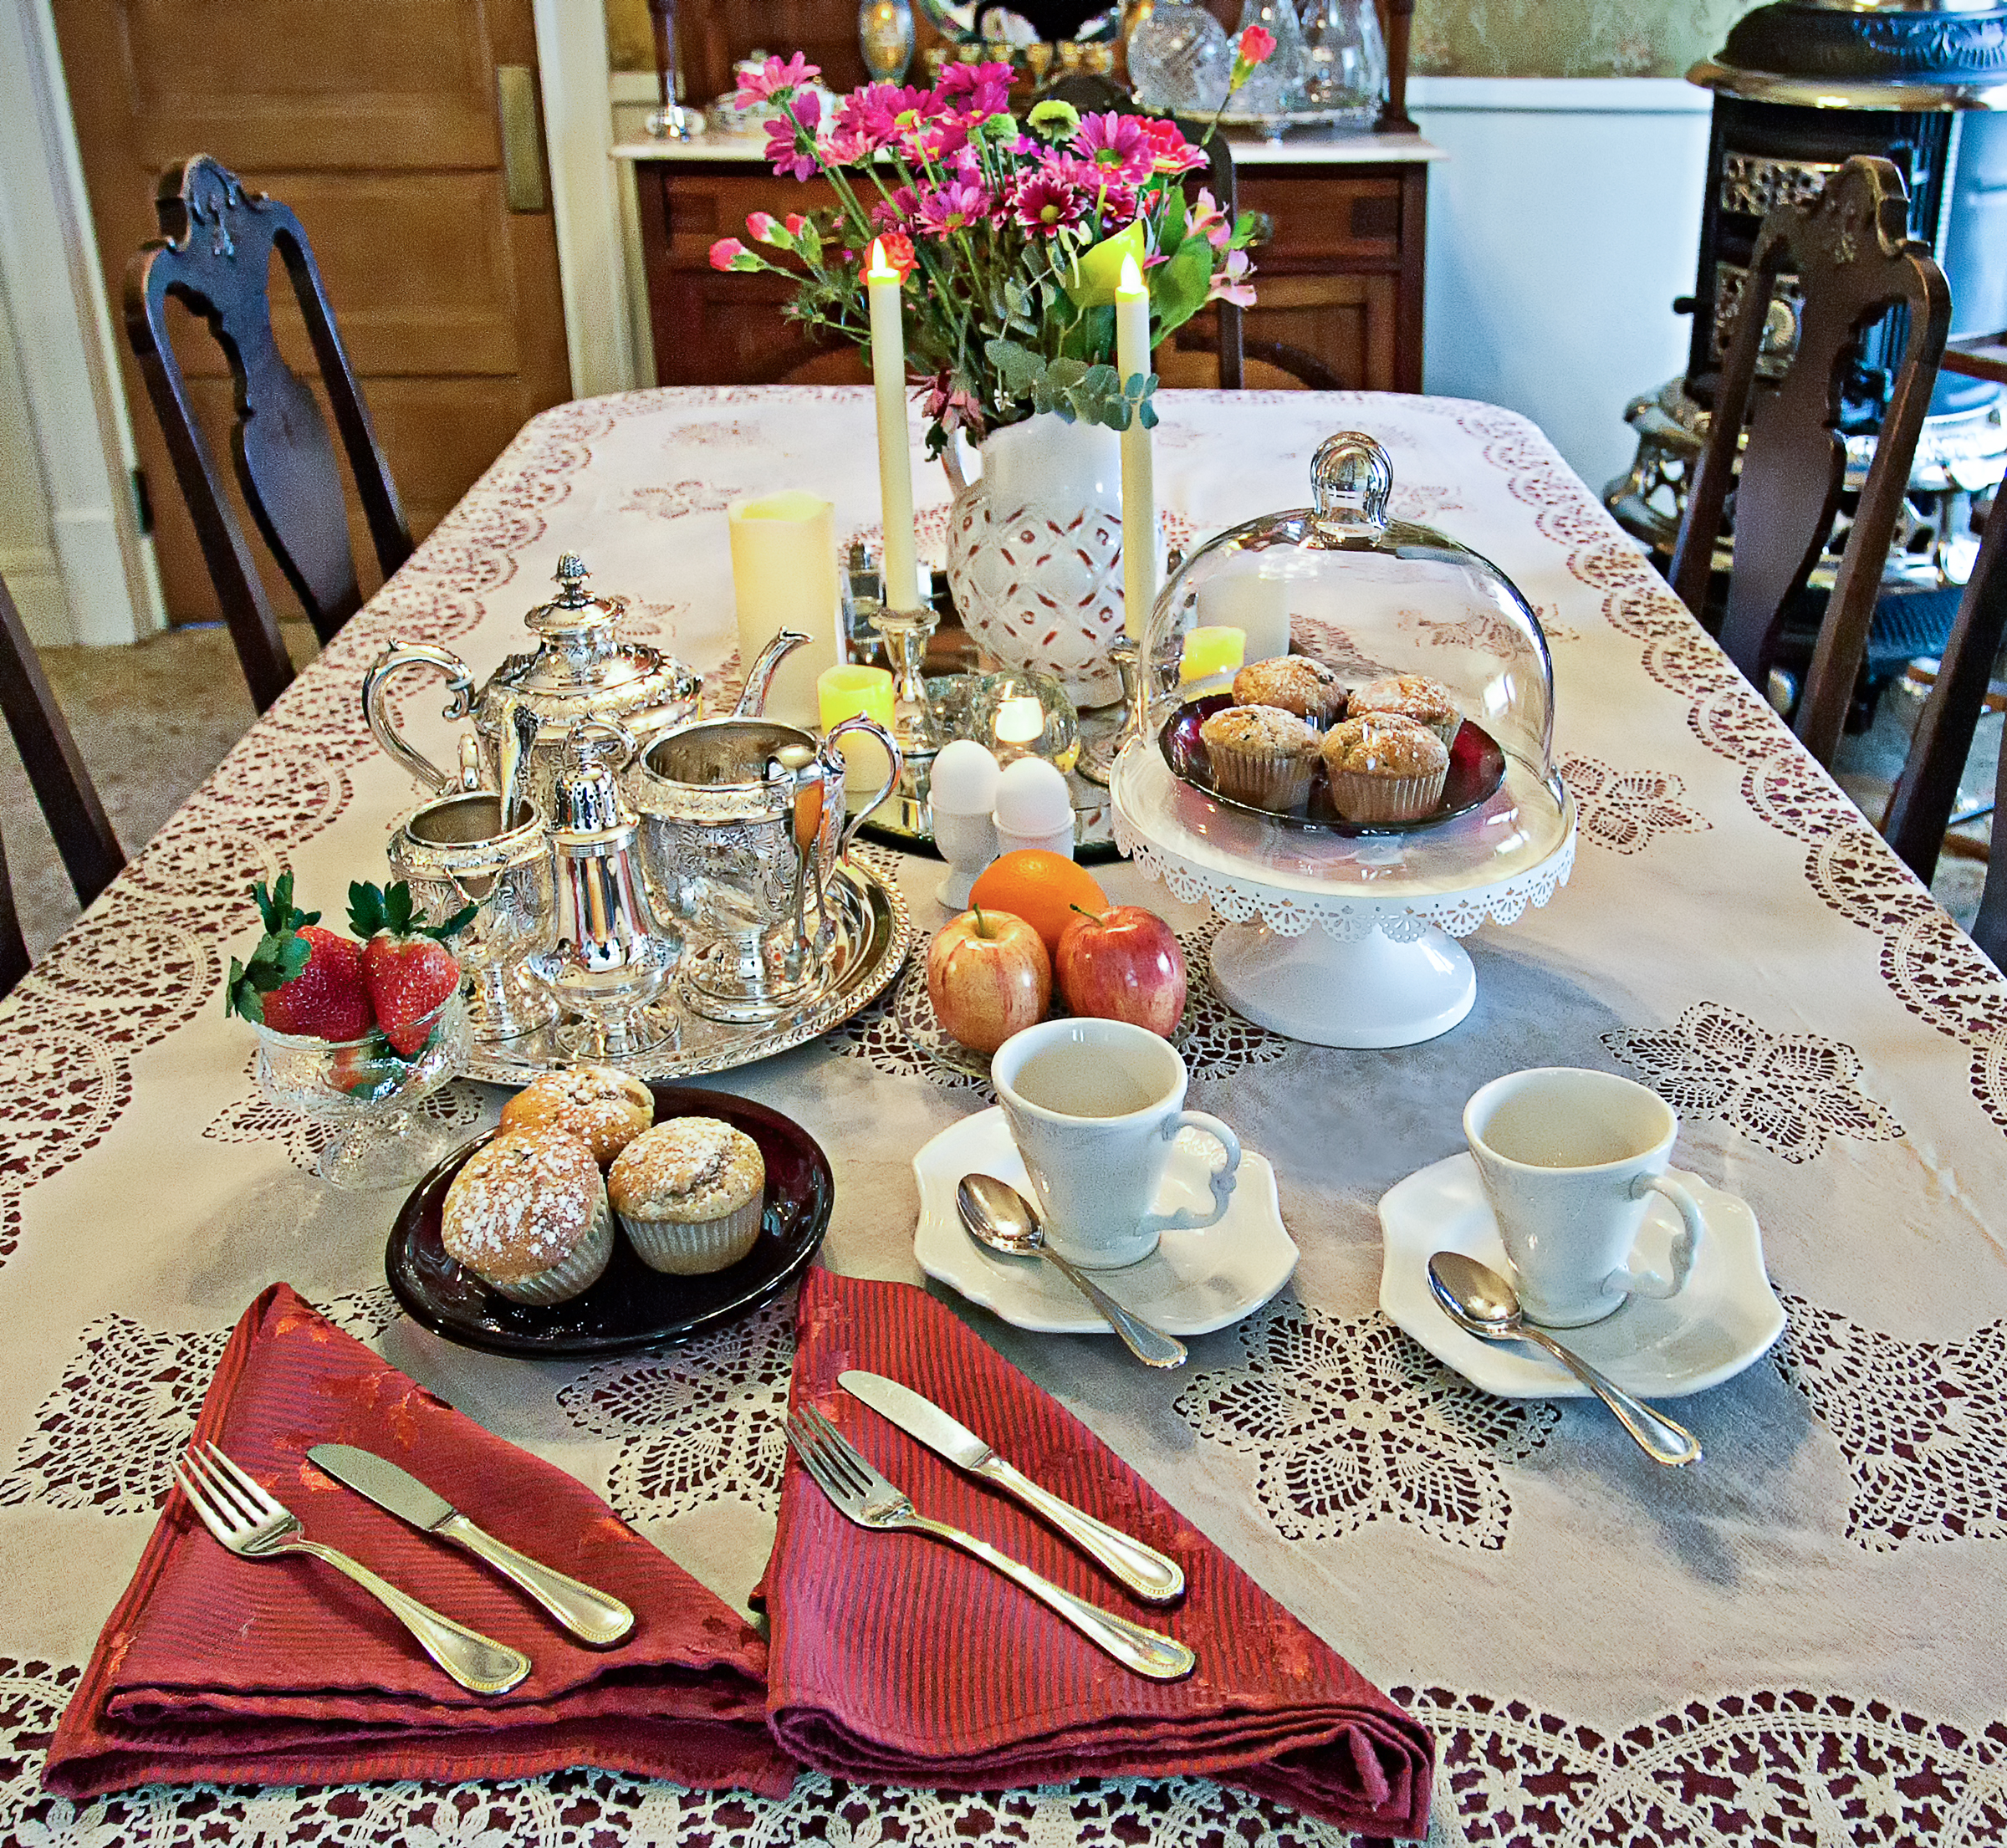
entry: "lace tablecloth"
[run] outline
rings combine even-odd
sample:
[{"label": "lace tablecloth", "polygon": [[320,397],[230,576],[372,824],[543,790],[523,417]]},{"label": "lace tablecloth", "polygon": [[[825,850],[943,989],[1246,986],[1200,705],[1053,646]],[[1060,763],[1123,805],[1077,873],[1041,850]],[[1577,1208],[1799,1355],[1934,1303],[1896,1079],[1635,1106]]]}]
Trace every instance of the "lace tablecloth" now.
[{"label": "lace tablecloth", "polygon": [[[1061,1398],[1291,1610],[1438,1732],[1438,1840],[1478,1843],[1980,1843],[2007,1830],[2007,988],[1699,631],[1535,429],[1507,412],[1453,400],[1251,393],[1167,395],[1157,471],[1164,505],[1202,530],[1302,501],[1312,448],[1335,427],[1366,427],[1393,452],[1398,513],[1436,523],[1501,564],[1541,613],[1556,661],[1557,753],[1582,816],[1575,876],[1549,906],[1468,939],[1481,981],[1472,1017],[1427,1046],[1355,1054],[1283,1042],[1199,998],[1192,1094],[1273,1160],[1302,1261],[1289,1289],[1238,1326],[1197,1340],[1184,1372],[1146,1374],[1110,1340],[1025,1335],[971,1309],[982,1335]],[[0,1010],[0,1837],[47,1848],[108,1845],[764,1843],[1294,1844],[1339,1838],[1259,1800],[1190,1779],[947,1796],[804,1778],[779,1804],[582,1773],[513,1784],[268,1791],[161,1789],[76,1807],[38,1792],[41,1746],[144,1542],[227,1329],[259,1289],[282,1277],[481,1423],[566,1468],[728,1599],[744,1600],[771,1539],[791,1338],[787,1303],[683,1350],[587,1366],[513,1362],[451,1347],[401,1318],[382,1281],[392,1195],[337,1195],[311,1177],[314,1133],[260,1101],[248,1029],[222,1016],[221,971],[256,927],[246,888],[289,861],[309,906],[380,870],[389,824],[414,793],[361,725],[359,675],[388,636],[448,642],[483,676],[512,650],[563,549],[633,600],[633,626],[719,676],[735,648],[724,508],[753,491],[799,484],[835,498],[843,535],[876,521],[870,395],[847,390],[652,392],[569,405],[541,416]],[[1624,1069],[1665,1093],[1685,1117],[1679,1161],[1753,1204],[1790,1323],[1769,1357],[1679,1408],[1708,1448],[1698,1470],[1656,1470],[1594,1403],[1494,1401],[1441,1367],[1377,1313],[1380,1193],[1459,1146],[1462,1101],[1489,1077],[1538,1063]],[[827,1039],[722,1080],[799,1119],[830,1153],[839,1192],[825,1261],[849,1273],[913,1279],[914,1151],[988,1099],[917,1044],[911,987]],[[1111,892],[1169,910],[1201,967],[1213,924],[1122,867]],[[472,1127],[493,1117],[499,1094],[462,1084],[438,1105]],[[931,927],[937,865],[897,864],[917,921]],[[403,702],[413,735],[445,750],[430,691]]]}]

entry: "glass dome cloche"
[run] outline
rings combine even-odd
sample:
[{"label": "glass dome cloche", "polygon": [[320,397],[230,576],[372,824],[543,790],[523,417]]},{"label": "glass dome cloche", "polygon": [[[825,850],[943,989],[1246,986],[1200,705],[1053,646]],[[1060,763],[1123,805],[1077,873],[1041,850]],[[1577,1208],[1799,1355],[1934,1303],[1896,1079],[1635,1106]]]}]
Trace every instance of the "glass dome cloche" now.
[{"label": "glass dome cloche", "polygon": [[[1194,627],[1229,626],[1244,631],[1248,663],[1297,651],[1331,668],[1348,695],[1369,683],[1400,676],[1422,676],[1446,688],[1465,724],[1451,739],[1452,765],[1443,805],[1401,829],[1427,826],[1475,805],[1499,788],[1505,760],[1538,781],[1552,784],[1553,674],[1547,642],[1534,611],[1513,582],[1489,560],[1434,529],[1389,517],[1394,473],[1387,451],[1369,434],[1343,431],[1321,443],[1311,462],[1312,505],[1260,517],[1223,531],[1193,550],[1165,585],[1152,610],[1142,658],[1163,662]],[[1370,824],[1354,828],[1321,799],[1322,776],[1309,801],[1278,814],[1279,820],[1341,833],[1384,831]],[[1230,702],[1224,695],[1195,703],[1195,718]],[[1146,730],[1157,736],[1166,715],[1154,704]]]},{"label": "glass dome cloche", "polygon": [[[1324,1044],[1375,1048],[1412,1044],[1449,1030],[1475,1003],[1476,969],[1456,938],[1547,903],[1573,867],[1575,807],[1552,762],[1554,682],[1547,641],[1527,599],[1494,563],[1438,530],[1391,518],[1394,472],[1387,450],[1369,434],[1342,431],[1320,445],[1310,467],[1311,503],[1234,525],[1195,549],[1164,585],[1140,640],[1136,708],[1109,787],[1117,845],[1180,899],[1208,904],[1226,921],[1211,953],[1212,983],[1238,1012],[1276,1032]],[[1249,669],[1238,707],[1223,672],[1166,691],[1172,676],[1233,652],[1221,629],[1242,631]]]}]

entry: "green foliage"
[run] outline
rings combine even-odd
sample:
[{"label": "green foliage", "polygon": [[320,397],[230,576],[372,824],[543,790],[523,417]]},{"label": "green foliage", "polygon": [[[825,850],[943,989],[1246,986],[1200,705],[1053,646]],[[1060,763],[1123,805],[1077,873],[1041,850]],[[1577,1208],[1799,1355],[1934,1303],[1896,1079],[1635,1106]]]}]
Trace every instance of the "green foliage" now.
[{"label": "green foliage", "polygon": [[1070,357],[1048,359],[1016,343],[997,338],[987,343],[985,350],[1005,394],[1012,400],[1029,400],[1034,414],[1054,413],[1067,422],[1082,421],[1121,431],[1139,417],[1143,428],[1155,428],[1158,420],[1151,400],[1157,382],[1157,375],[1133,375],[1125,382],[1115,366]]}]

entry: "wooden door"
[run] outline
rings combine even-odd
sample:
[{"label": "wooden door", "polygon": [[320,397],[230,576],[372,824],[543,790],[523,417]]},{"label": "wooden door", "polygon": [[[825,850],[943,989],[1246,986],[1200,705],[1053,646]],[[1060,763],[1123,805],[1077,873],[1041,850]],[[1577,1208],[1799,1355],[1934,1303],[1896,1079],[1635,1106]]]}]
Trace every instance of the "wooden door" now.
[{"label": "wooden door", "polygon": [[[542,133],[515,139],[518,158],[505,167],[499,84],[534,110],[536,53],[530,0],[53,0],[110,299],[116,316],[127,263],[145,239],[159,235],[152,202],[157,174],[187,156],[204,151],[294,208],[307,228],[411,525],[420,538],[452,506],[531,414],[569,396],[569,366]],[[159,559],[169,610],[174,620],[216,620],[220,613],[146,391],[120,337],[135,436],[156,517]],[[175,338],[218,462],[228,472],[229,382],[220,350],[193,318],[181,314]],[[310,381],[319,377],[283,271],[273,263],[273,319],[288,363]],[[367,592],[375,569],[351,488],[350,526]],[[274,567],[265,579],[281,613],[298,608]]]}]

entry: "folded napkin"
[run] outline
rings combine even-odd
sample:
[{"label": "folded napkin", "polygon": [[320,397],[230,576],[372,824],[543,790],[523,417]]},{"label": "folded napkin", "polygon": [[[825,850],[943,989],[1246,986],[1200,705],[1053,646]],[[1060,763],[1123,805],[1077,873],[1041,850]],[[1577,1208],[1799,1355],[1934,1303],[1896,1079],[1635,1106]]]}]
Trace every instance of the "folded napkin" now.
[{"label": "folded napkin", "polygon": [[[284,1284],[252,1304],[229,1341],[195,1427],[299,1515],[309,1534],[353,1554],[433,1607],[531,1656],[534,1672],[508,1695],[491,1698],[466,1692],[435,1667],[386,1610],[327,1566],[304,1558],[256,1563],[225,1552],[175,1489],[56,1731],[43,1775],[47,1789],[77,1797],[157,1781],[294,1785],[381,1779],[512,1779],[576,1765],[666,1778],[692,1786],[784,1794],[795,1774],[765,1726],[764,1645],[741,1616],[623,1524],[582,1485],[463,1417],[329,1322]],[[499,1538],[628,1603],[637,1621],[625,1644],[604,1652],[580,1645],[527,1599],[461,1550],[423,1535],[318,1472],[304,1452],[323,1440],[359,1444],[401,1464]]]},{"label": "folded napkin", "polygon": [[[790,1457],[763,1594],[770,1621],[769,1718],[777,1740],[794,1757],[842,1777],[967,1790],[1109,1777],[1208,1774],[1335,1824],[1373,1834],[1418,1835],[1427,1829],[1433,1748],[1431,1736],[1249,1579],[1097,1438],[921,1289],[814,1270],[800,1299],[793,1398],[816,1406],[926,1514],[988,1539],[1077,1595],[1190,1644],[1198,1668],[1183,1682],[1157,1682],[1128,1672],[993,1570],[947,1544],[922,1536],[871,1533],[847,1522]],[[1184,1600],[1169,1609],[1142,1604],[1019,1505],[942,1461],[839,1388],[836,1376],[850,1367],[876,1371],[908,1385],[963,1422],[1044,1486],[1179,1560],[1188,1581]]]}]

